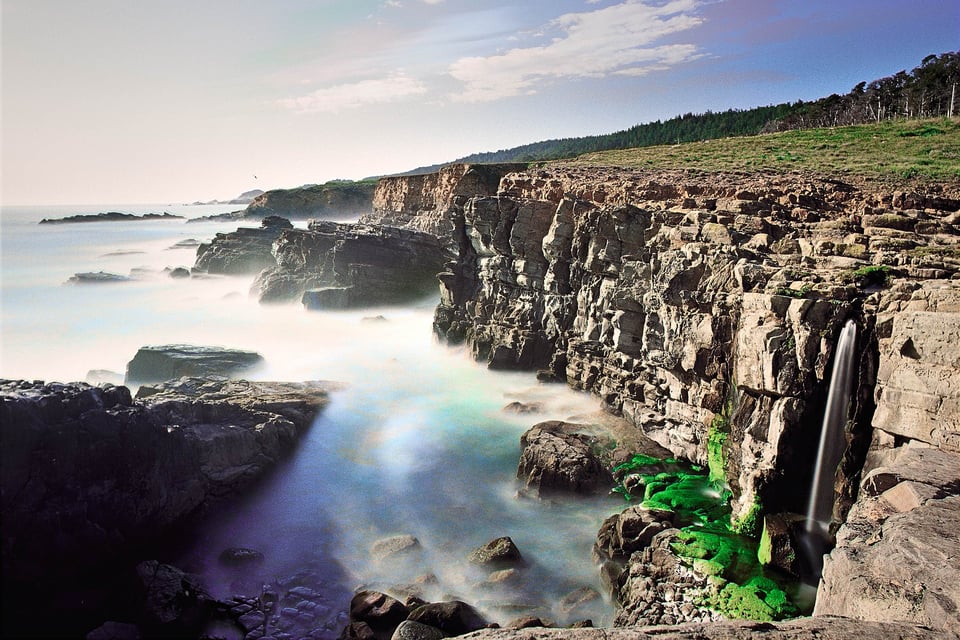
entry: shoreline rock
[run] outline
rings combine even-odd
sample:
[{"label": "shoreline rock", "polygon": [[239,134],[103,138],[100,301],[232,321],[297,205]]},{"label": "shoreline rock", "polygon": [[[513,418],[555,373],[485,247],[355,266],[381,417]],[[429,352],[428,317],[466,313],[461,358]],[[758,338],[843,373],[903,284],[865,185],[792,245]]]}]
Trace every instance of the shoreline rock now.
[{"label": "shoreline rock", "polygon": [[3,446],[0,450],[0,515],[3,521],[2,540],[4,620],[13,625],[32,624],[21,616],[7,616],[19,608],[32,612],[40,601],[52,609],[60,593],[63,607],[79,620],[117,597],[109,595],[144,548],[149,548],[180,523],[258,481],[295,447],[297,440],[327,403],[331,382],[290,383],[234,381],[185,378],[143,389],[135,401],[126,387],[16,381],[0,381],[0,412]]},{"label": "shoreline rock", "polygon": [[118,212],[104,212],[96,214],[80,214],[59,218],[44,218],[37,224],[60,224],[77,223],[100,222],[120,222],[137,221],[160,220],[183,220],[184,216],[175,215],[167,212],[161,214],[155,213],[148,213],[140,215]]}]

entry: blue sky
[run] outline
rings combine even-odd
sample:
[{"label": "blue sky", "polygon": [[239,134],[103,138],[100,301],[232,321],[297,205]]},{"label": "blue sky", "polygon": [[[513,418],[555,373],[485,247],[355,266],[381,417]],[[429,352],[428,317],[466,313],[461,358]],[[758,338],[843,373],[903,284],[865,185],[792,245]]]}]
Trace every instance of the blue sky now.
[{"label": "blue sky", "polygon": [[605,133],[682,113],[750,107],[845,92],[857,83],[915,67],[925,55],[960,49],[960,1],[947,0],[463,0],[0,0],[2,37],[2,200],[5,204],[176,202],[232,197],[249,188],[273,188],[389,173],[549,138]]}]

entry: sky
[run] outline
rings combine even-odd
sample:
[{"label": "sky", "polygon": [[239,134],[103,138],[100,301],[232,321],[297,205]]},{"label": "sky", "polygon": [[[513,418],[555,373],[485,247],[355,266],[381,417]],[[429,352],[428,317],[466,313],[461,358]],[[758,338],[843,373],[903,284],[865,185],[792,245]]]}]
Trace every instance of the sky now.
[{"label": "sky", "polygon": [[249,189],[269,189],[387,174],[547,139],[607,133],[675,115],[816,99],[918,65],[926,54],[960,50],[960,2],[954,0],[408,0],[0,0],[1,202],[7,204],[171,203],[231,198]]}]

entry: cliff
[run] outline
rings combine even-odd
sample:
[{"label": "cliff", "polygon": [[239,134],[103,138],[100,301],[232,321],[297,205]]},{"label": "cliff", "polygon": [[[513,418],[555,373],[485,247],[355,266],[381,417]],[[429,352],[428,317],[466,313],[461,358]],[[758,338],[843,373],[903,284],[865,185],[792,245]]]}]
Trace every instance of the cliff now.
[{"label": "cliff", "polygon": [[[553,166],[544,170],[504,173],[496,193],[421,196],[426,184],[442,184],[441,176],[393,181],[377,193],[413,193],[415,206],[392,219],[447,235],[459,256],[440,277],[442,299],[434,317],[436,334],[450,343],[466,343],[474,356],[495,368],[541,369],[541,375],[599,395],[606,407],[676,454],[716,470],[733,492],[733,522],[736,529],[758,533],[767,515],[805,512],[838,336],[848,319],[859,325],[857,373],[843,456],[837,474],[832,532],[838,531],[859,496],[851,521],[837,532],[838,546],[826,567],[818,611],[878,620],[903,620],[945,628],[958,625],[956,589],[927,585],[927,613],[905,616],[889,602],[844,607],[850,589],[842,585],[856,574],[871,584],[897,584],[894,574],[861,562],[854,527],[918,527],[930,540],[960,523],[960,515],[949,500],[959,492],[949,477],[926,478],[913,499],[865,516],[860,478],[884,464],[891,479],[915,447],[933,447],[955,462],[960,426],[959,363],[956,358],[960,262],[960,200],[955,186],[933,186],[922,192],[890,190],[804,174],[715,174]],[[621,575],[620,605],[630,608],[632,568]],[[883,504],[917,486],[897,479],[870,494],[897,489]],[[958,570],[956,555],[944,555],[950,571]]]}]

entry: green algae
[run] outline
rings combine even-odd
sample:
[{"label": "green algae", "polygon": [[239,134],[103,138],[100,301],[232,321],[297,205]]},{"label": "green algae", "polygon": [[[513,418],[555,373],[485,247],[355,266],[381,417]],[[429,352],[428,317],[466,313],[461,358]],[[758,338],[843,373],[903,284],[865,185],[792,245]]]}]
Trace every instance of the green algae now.
[{"label": "green algae", "polygon": [[[731,522],[730,492],[721,474],[716,473],[712,455],[707,469],[672,458],[660,459],[639,455],[612,470],[619,483],[614,490],[628,500],[638,499],[643,509],[671,511],[679,531],[671,545],[672,551],[686,564],[702,575],[709,576],[713,585],[703,603],[728,618],[741,618],[765,621],[795,617],[801,613],[784,588],[758,561],[763,515],[762,505],[757,499],[740,519]],[[710,432],[726,434],[719,425]],[[715,450],[722,453],[722,439]]]}]

